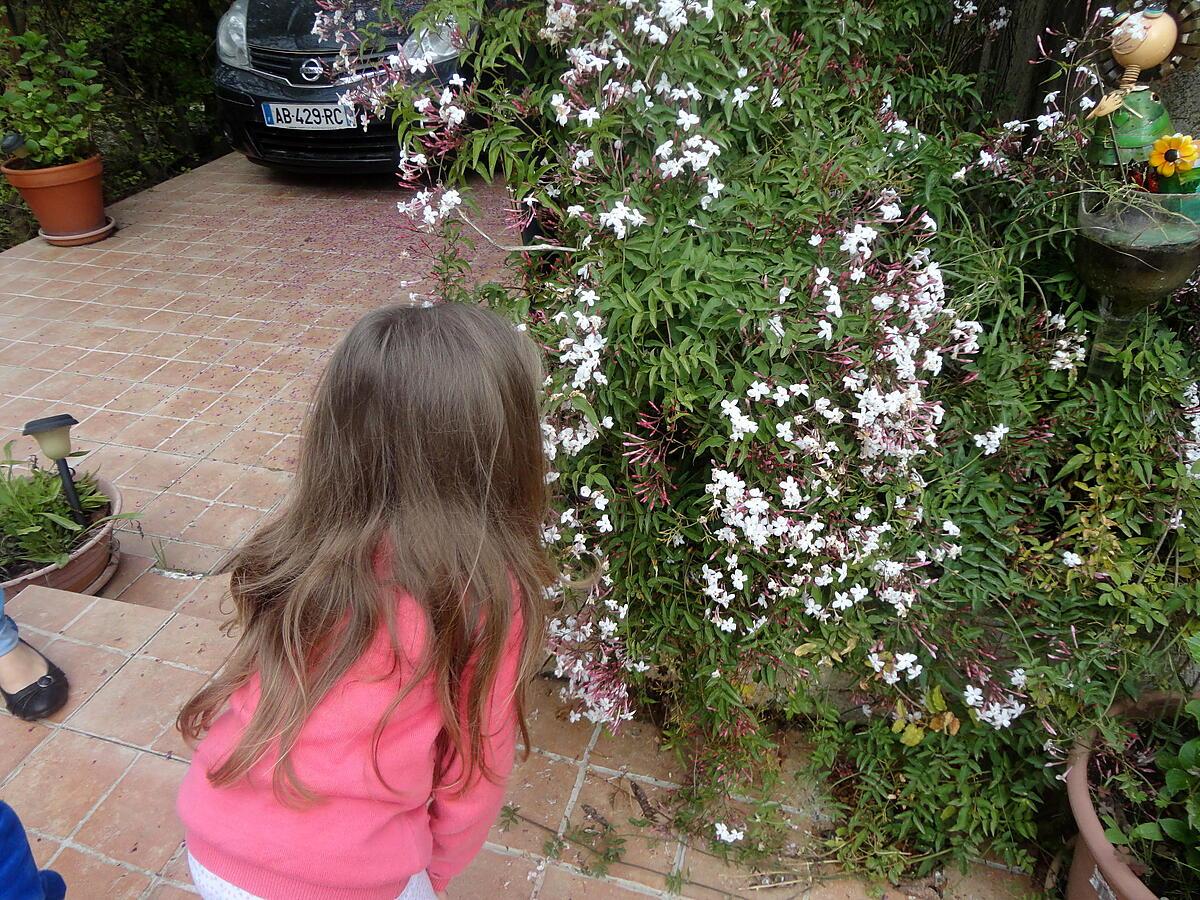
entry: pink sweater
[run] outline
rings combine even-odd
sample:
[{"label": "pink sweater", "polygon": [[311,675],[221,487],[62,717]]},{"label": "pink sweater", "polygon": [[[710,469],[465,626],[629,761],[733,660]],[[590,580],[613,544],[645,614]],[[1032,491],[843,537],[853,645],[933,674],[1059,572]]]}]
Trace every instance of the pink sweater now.
[{"label": "pink sweater", "polygon": [[[291,755],[300,780],[324,799],[301,809],[279,803],[273,792],[271,772],[276,755],[269,752],[240,782],[222,788],[212,786],[205,774],[229,754],[248,723],[260,695],[257,677],[233,695],[230,704],[198,746],[178,797],[178,812],[184,824],[188,850],[207,870],[263,900],[392,900],[399,895],[410,876],[427,869],[434,888],[441,891],[478,853],[502,804],[505,787],[479,777],[461,796],[448,789],[463,770],[458,757],[448,761],[442,785],[434,783],[435,743],[443,723],[430,678],[415,686],[392,714],[380,739],[378,761],[384,782],[372,770],[371,747],[373,732],[425,647],[426,626],[422,611],[411,597],[396,590],[398,633],[406,658],[395,668],[386,628],[380,631],[362,658],[311,714]],[[506,779],[513,765],[516,728],[513,697],[523,631],[517,615],[489,703],[485,728],[489,770]]]}]

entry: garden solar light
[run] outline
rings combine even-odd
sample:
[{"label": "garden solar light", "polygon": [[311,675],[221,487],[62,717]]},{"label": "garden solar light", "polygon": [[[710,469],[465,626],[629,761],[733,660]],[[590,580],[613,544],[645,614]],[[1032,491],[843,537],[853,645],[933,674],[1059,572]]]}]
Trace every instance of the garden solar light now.
[{"label": "garden solar light", "polygon": [[19,159],[28,156],[28,150],[23,135],[16,133],[7,133],[0,142],[0,156]]},{"label": "garden solar light", "polygon": [[26,422],[22,434],[34,437],[44,455],[56,462],[63,489],[74,518],[79,525],[86,527],[87,519],[79,500],[67,459],[71,453],[70,428],[78,423],[74,417],[66,413]]}]

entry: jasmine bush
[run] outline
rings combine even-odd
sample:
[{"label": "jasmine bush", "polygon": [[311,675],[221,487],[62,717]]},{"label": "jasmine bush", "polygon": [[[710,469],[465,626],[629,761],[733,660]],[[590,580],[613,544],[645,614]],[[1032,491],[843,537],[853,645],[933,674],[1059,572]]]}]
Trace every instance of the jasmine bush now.
[{"label": "jasmine bush", "polygon": [[[1062,186],[1017,165],[1023,123],[984,140],[972,79],[946,69],[937,49],[957,27],[978,34],[1004,25],[936,0],[797,0],[773,6],[752,0],[552,0],[490,10],[452,3],[419,14],[412,27],[436,27],[452,15],[475,78],[408,86],[429,64],[396,53],[384,72],[347,90],[366,115],[392,115],[414,186],[428,169],[444,176],[400,206],[418,228],[448,233],[456,247],[474,224],[459,187],[472,171],[505,177],[513,193],[513,226],[543,232],[519,291],[486,285],[472,295],[507,309],[544,344],[551,361],[545,436],[563,506],[544,534],[569,568],[603,567],[601,583],[588,597],[566,597],[551,642],[581,715],[618,726],[642,700],[661,706],[669,740],[694,757],[688,821],[720,843],[761,850],[778,840],[770,793],[748,814],[728,799],[770,772],[775,724],[798,720],[811,730],[814,770],[827,778],[838,824],[824,839],[831,855],[893,877],[985,853],[1026,865],[1071,737],[1121,694],[1169,679],[1179,636],[1194,629],[1198,485],[1189,467],[1197,402],[1194,357],[1161,321],[1148,317],[1124,356],[1125,384],[1085,383],[1078,375],[1092,318],[1070,268],[1066,205],[1045,200]],[[314,27],[356,45],[354,6],[329,0]],[[462,299],[454,260],[442,260],[440,299]],[[1055,123],[1030,130],[1049,148],[1069,141]]]}]

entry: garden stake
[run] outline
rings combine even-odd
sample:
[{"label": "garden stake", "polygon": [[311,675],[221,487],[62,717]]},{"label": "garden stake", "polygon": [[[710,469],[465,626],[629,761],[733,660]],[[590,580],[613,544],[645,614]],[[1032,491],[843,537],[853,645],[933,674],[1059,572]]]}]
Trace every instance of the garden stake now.
[{"label": "garden stake", "polygon": [[82,507],[75,487],[71,470],[67,460],[71,453],[70,428],[79,423],[69,413],[30,421],[25,424],[22,434],[34,437],[43,453],[56,464],[65,495],[76,523],[85,529],[88,524],[87,517]]}]

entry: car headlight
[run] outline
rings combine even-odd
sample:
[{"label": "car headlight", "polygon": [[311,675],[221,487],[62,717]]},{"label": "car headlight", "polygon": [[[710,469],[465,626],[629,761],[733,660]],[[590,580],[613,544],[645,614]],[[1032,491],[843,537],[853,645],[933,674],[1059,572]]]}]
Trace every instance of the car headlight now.
[{"label": "car headlight", "polygon": [[435,64],[455,58],[460,55],[460,48],[455,45],[456,26],[453,20],[436,26],[418,29],[406,40],[402,48],[405,57],[409,59],[421,58]]},{"label": "car headlight", "polygon": [[219,59],[229,65],[239,68],[248,69],[250,65],[246,37],[247,12],[248,0],[235,0],[219,21],[217,32],[217,50]]}]

